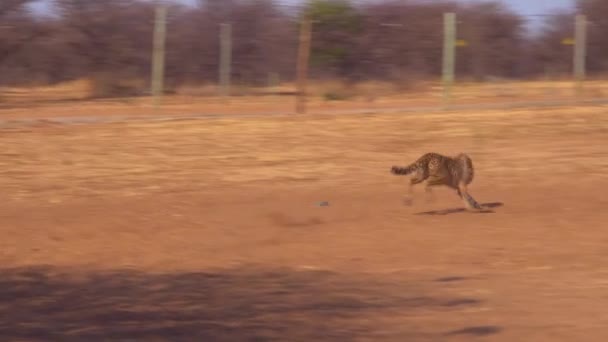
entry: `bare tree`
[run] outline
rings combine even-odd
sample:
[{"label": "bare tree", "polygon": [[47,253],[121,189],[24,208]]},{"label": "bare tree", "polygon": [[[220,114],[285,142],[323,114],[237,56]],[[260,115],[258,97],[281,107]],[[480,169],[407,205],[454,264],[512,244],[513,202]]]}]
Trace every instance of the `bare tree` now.
[{"label": "bare tree", "polygon": [[121,85],[123,80],[130,78],[141,78],[148,74],[150,62],[151,38],[153,26],[153,7],[151,3],[141,1],[103,0],[90,1],[84,0],[56,0],[62,20],[64,36],[69,45],[73,58],[84,65],[84,72],[92,76],[100,87],[100,95],[104,93],[119,93],[126,90]]},{"label": "bare tree", "polygon": [[458,70],[461,74],[470,75],[479,80],[487,76],[500,77],[518,77],[522,69],[520,65],[522,55],[513,52],[523,50],[526,41],[524,22],[521,17],[507,8],[501,3],[494,1],[478,3],[471,4],[461,9],[459,17],[459,37],[467,42],[466,46],[458,50]]},{"label": "bare tree", "polygon": [[599,72],[608,72],[608,19],[605,14],[608,13],[608,2],[604,0],[578,0],[577,5],[578,11],[586,15],[589,22],[588,30],[589,34],[588,41],[588,69],[590,73]]},{"label": "bare tree", "polygon": [[43,25],[35,20],[27,11],[26,6],[34,1],[31,0],[3,0],[0,4],[0,67],[7,62],[12,57],[20,53],[24,46],[32,43],[37,39],[46,36],[48,32]]}]

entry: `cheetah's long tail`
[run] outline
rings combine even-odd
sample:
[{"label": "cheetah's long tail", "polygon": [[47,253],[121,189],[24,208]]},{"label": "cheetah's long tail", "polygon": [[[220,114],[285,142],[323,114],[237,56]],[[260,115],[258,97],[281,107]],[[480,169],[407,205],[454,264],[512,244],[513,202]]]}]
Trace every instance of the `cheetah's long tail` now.
[{"label": "cheetah's long tail", "polygon": [[391,173],[392,173],[396,175],[407,175],[415,171],[418,167],[417,163],[413,163],[405,167],[395,166],[394,165],[391,169]]}]

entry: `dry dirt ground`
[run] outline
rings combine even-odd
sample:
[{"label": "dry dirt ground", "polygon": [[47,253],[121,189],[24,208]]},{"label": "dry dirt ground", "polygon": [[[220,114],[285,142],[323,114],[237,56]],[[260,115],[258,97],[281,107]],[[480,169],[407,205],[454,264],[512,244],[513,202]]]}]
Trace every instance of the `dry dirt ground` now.
[{"label": "dry dirt ground", "polygon": [[[187,341],[602,341],[608,340],[608,231],[605,223],[608,218],[608,115],[606,106],[527,111],[390,115],[301,116],[235,119],[225,118],[149,123],[142,122],[69,126],[54,125],[5,128],[0,133],[0,235],[0,341],[182,340]],[[407,180],[388,173],[392,164],[406,164],[428,150],[449,154],[465,151],[473,157],[478,175],[470,189],[477,201],[496,204],[493,214],[464,213],[454,192],[437,188],[432,199],[419,187],[412,207],[403,204]]]}]

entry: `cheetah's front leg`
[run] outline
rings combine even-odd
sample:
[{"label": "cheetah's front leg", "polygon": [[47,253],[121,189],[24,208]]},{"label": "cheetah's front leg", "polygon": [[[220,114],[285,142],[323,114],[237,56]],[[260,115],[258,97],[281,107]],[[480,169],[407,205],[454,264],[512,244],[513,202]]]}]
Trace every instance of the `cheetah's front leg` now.
[{"label": "cheetah's front leg", "polygon": [[433,192],[432,189],[432,185],[430,185],[427,183],[426,187],[425,185],[426,202],[428,203],[432,203],[435,201],[435,197]]},{"label": "cheetah's front leg", "polygon": [[426,194],[427,195],[426,199],[427,203],[430,203],[435,201],[435,197],[432,188],[436,186],[446,185],[445,184],[444,178],[436,176],[432,176],[428,178],[425,188]]},{"label": "cheetah's front leg", "polygon": [[413,190],[414,185],[422,183],[427,178],[415,176],[410,179],[410,181],[408,189],[408,193],[405,199],[404,198],[404,203],[409,206],[413,205],[413,200],[414,188]]}]

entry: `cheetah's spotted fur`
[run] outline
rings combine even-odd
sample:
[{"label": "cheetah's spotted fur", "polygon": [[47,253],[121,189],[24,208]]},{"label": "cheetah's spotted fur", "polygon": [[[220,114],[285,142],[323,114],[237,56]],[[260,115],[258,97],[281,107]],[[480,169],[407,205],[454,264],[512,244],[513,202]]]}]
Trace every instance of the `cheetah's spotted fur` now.
[{"label": "cheetah's spotted fur", "polygon": [[413,185],[426,181],[426,191],[430,192],[432,186],[436,186],[443,185],[456,190],[458,195],[464,202],[467,209],[472,210],[481,210],[483,209],[468,192],[467,187],[472,181],[474,177],[474,170],[472,160],[468,155],[461,153],[453,157],[446,156],[436,153],[426,153],[411,164],[405,167],[393,166],[390,171],[396,175],[406,175],[414,173],[410,181],[409,191],[411,196]]}]

